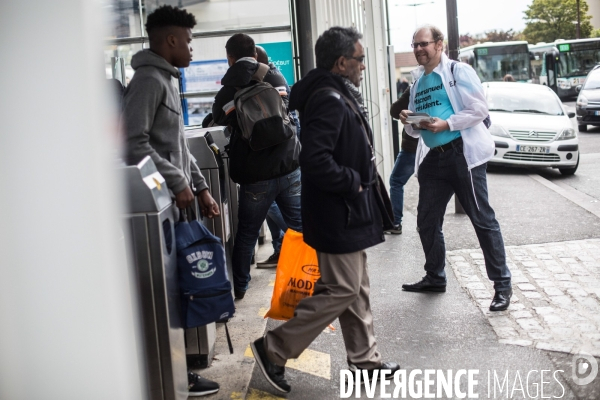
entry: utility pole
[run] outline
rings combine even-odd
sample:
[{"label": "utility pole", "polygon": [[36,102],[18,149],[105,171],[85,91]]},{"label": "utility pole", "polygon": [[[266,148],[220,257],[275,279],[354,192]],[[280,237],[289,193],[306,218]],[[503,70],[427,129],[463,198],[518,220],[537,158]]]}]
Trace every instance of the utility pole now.
[{"label": "utility pole", "polygon": [[448,42],[449,58],[454,60],[458,60],[459,40],[458,15],[457,17],[457,5],[456,0],[446,0],[447,23],[448,35]]},{"label": "utility pole", "polygon": [[576,1],[577,11],[577,23],[576,38],[579,39],[580,39],[580,0],[578,0]]}]

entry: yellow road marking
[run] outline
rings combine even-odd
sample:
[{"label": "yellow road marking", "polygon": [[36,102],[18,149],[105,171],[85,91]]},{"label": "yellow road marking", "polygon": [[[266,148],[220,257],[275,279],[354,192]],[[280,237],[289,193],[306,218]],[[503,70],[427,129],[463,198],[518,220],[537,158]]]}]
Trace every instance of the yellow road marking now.
[{"label": "yellow road marking", "polygon": [[263,317],[264,319],[264,317],[268,311],[269,309],[270,308],[261,307],[258,312],[258,316]]},{"label": "yellow road marking", "polygon": [[[330,355],[325,353],[320,352],[309,349],[307,349],[296,359],[290,359],[286,364],[286,368],[291,368],[299,371],[317,376],[329,380],[331,379],[331,366]],[[244,356],[247,357],[254,357],[250,346],[248,346],[245,351]]]},{"label": "yellow road marking", "polygon": [[268,286],[273,287],[275,286],[275,279],[271,279]]},{"label": "yellow road marking", "polygon": [[271,394],[254,389],[250,389],[246,397],[246,400],[285,400],[285,398],[278,397]]}]

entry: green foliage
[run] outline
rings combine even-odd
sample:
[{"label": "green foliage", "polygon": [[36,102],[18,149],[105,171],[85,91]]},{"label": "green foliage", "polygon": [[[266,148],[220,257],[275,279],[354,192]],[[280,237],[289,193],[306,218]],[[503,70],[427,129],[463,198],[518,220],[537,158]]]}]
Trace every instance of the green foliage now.
[{"label": "green foliage", "polygon": [[[547,42],[552,42],[559,38],[566,39],[576,39],[577,5],[577,0],[534,0],[528,9],[524,12],[526,21],[526,29],[522,32],[528,43]],[[580,38],[588,38],[592,32],[591,17],[588,13],[589,6],[585,0],[580,0]]]},{"label": "green foliage", "polygon": [[590,35],[591,38],[600,38],[600,28],[596,29],[594,29]]}]

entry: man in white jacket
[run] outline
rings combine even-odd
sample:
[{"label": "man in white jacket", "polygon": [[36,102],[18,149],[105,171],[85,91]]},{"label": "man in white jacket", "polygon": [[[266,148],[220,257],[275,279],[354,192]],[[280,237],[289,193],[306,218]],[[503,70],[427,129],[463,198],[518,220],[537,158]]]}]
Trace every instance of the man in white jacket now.
[{"label": "man in white jacket", "polygon": [[[474,227],[483,252],[488,276],[494,283],[495,295],[490,306],[490,311],[501,311],[508,308],[512,294],[511,283],[511,274],[507,266],[503,239],[498,222],[488,200],[486,173],[486,163],[494,154],[494,141],[483,122],[488,115],[487,104],[481,83],[475,72],[469,65],[452,61],[443,52],[443,35],[437,27],[426,26],[417,30],[413,36],[414,53],[420,67],[412,73],[416,81],[411,90],[409,109],[401,111],[400,118],[409,135],[420,138],[417,150],[415,172],[420,184],[417,224],[426,259],[425,266],[426,275],[421,281],[401,286],[407,291],[426,292],[446,292],[445,247],[442,227],[445,210],[453,194],[457,196]],[[434,119],[410,125],[407,119],[412,112],[428,113]]]}]

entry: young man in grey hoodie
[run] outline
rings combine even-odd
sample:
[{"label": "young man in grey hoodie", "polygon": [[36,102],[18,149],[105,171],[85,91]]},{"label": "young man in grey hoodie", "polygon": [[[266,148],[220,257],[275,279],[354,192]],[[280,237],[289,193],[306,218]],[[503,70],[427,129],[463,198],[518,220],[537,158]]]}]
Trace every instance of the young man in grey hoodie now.
[{"label": "young man in grey hoodie", "polygon": [[130,165],[139,163],[145,156],[150,156],[175,197],[177,207],[182,209],[189,206],[197,195],[204,216],[212,217],[219,214],[218,206],[210,194],[204,178],[190,153],[185,137],[181,103],[177,83],[180,76],[179,68],[188,67],[192,59],[191,28],[196,25],[195,17],[183,10],[169,6],[162,6],[149,15],[146,26],[150,41],[150,49],[140,51],[132,57],[132,67],[136,72],[125,92],[124,103],[124,120],[126,135],[126,162]]},{"label": "young man in grey hoodie", "polygon": [[[182,108],[177,85],[180,74],[179,68],[188,67],[192,59],[191,30],[196,24],[195,17],[184,10],[168,6],[162,6],[148,16],[146,27],[150,41],[150,49],[141,51],[132,57],[132,66],[136,72],[125,92],[123,114],[126,136],[126,147],[125,158],[128,165],[138,164],[145,156],[150,156],[175,197],[177,207],[182,209],[191,205],[196,194],[204,215],[210,218],[219,214],[219,208],[210,193],[204,178],[190,153],[184,133],[184,124],[182,118]],[[190,371],[188,375],[189,396],[202,396],[217,392],[219,387],[218,383],[205,379]]]}]

